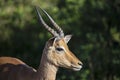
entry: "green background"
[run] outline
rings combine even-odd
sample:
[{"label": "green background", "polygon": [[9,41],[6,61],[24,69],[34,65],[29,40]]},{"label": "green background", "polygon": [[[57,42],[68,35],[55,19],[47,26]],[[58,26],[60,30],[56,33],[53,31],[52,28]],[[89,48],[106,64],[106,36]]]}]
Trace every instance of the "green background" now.
[{"label": "green background", "polygon": [[[38,6],[46,10],[53,18],[62,28],[64,30],[65,34],[72,34],[73,36],[71,40],[68,45],[69,45],[70,50],[84,63],[82,70],[78,72],[75,72],[67,69],[61,68],[59,69],[56,80],[120,80],[120,0],[0,0],[0,56],[9,56],[16,57],[27,63],[29,65],[35,67],[33,68],[38,68],[40,60],[45,43],[51,36],[47,30],[41,25],[38,19],[34,6]],[[48,19],[46,19],[45,15],[42,15],[46,23],[50,25],[50,23]]]}]

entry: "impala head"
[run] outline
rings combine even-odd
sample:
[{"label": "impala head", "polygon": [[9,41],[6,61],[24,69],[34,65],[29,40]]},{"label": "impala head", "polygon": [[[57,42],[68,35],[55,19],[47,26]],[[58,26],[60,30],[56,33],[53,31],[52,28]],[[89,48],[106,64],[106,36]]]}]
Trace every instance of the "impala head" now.
[{"label": "impala head", "polygon": [[58,67],[63,67],[71,69],[75,71],[79,71],[82,67],[82,63],[69,49],[67,45],[67,44],[71,38],[73,36],[69,35],[64,36],[63,30],[58,26],[55,22],[46,11],[42,9],[42,10],[47,16],[57,31],[54,30],[47,25],[42,18],[37,7],[36,6],[36,10],[39,17],[40,21],[43,25],[53,36],[52,38],[48,40],[46,44],[46,48],[44,49],[48,49],[44,51],[48,51],[48,52],[44,54],[49,62],[54,65]]}]

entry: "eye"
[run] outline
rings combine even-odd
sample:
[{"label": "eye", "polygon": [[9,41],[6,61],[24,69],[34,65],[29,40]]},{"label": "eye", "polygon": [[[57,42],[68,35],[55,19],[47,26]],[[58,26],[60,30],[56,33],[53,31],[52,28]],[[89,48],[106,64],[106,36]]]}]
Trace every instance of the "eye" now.
[{"label": "eye", "polygon": [[58,51],[64,51],[64,49],[59,47],[55,49]]}]

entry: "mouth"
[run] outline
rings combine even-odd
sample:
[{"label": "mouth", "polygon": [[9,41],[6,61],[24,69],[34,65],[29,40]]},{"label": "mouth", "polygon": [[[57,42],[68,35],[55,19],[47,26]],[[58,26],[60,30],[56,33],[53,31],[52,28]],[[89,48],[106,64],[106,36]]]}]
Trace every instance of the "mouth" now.
[{"label": "mouth", "polygon": [[83,66],[72,66],[72,70],[76,71],[80,71],[82,67]]}]

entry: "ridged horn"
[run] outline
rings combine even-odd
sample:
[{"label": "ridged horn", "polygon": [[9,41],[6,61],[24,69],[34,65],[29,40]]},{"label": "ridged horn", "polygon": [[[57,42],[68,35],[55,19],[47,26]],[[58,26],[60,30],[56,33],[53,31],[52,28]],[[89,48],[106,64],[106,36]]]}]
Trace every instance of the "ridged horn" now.
[{"label": "ridged horn", "polygon": [[46,14],[53,25],[57,30],[59,35],[61,36],[59,37],[64,37],[64,35],[63,31],[58,25],[52,18],[46,11],[42,9],[45,14]]},{"label": "ridged horn", "polygon": [[41,15],[39,11],[39,9],[40,8],[36,7],[35,8],[39,17],[40,21],[45,28],[54,36],[58,36],[57,32],[55,31],[46,24]]}]

